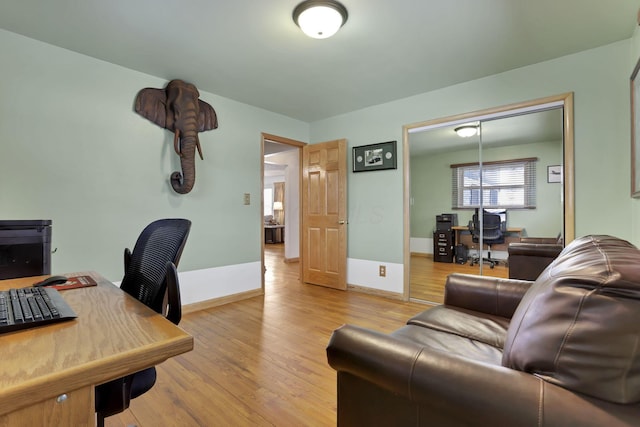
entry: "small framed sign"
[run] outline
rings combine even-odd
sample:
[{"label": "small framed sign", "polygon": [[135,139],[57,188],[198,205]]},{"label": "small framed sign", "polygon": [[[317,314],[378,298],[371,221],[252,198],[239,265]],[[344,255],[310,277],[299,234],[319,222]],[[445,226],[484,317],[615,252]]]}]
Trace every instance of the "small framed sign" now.
[{"label": "small framed sign", "polygon": [[547,173],[548,171],[547,182],[550,183],[561,183],[562,181],[562,166],[560,165],[554,165],[550,166],[547,166]]},{"label": "small framed sign", "polygon": [[353,172],[372,171],[376,170],[393,169],[397,169],[396,141],[389,141],[380,143],[362,146],[354,147],[352,152],[353,168]]}]

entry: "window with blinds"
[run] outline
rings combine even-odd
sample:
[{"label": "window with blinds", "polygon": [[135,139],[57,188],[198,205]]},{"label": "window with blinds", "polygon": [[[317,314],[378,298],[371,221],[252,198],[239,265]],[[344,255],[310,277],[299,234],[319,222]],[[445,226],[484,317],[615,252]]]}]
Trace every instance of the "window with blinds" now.
[{"label": "window with blinds", "polygon": [[482,178],[480,174],[480,163],[459,164],[451,165],[452,171],[452,208],[475,208],[480,206],[481,202],[484,208],[529,209],[536,207],[536,166],[537,158],[527,158],[493,162],[482,162]]}]

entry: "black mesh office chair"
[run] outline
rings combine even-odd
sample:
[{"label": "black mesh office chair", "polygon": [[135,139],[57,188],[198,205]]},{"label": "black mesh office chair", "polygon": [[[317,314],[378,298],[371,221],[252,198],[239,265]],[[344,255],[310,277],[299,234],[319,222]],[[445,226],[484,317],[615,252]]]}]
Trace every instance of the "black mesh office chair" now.
[{"label": "black mesh office chair", "polygon": [[[478,250],[478,255],[471,259],[471,265],[482,262],[487,262],[493,269],[497,263],[498,265],[500,260],[491,258],[491,245],[495,244],[504,243],[505,239],[505,234],[502,226],[501,217],[498,215],[485,212],[483,214],[482,233],[483,241],[488,247],[487,257],[481,257],[482,251],[481,246]],[[477,211],[473,216],[473,217],[469,227],[472,235],[472,241],[475,243],[479,243],[480,239],[480,223]]]},{"label": "black mesh office chair", "polygon": [[[181,318],[181,308],[177,267],[190,230],[191,222],[185,219],[162,219],[149,224],[138,238],[132,252],[126,249],[124,254],[125,274],[121,284],[121,289],[133,296],[157,312],[164,314],[173,324],[178,324]],[[152,367],[98,386],[95,391],[95,401],[98,427],[104,427],[104,418],[123,411],[129,407],[130,400],[150,390],[156,381],[156,369]]]}]

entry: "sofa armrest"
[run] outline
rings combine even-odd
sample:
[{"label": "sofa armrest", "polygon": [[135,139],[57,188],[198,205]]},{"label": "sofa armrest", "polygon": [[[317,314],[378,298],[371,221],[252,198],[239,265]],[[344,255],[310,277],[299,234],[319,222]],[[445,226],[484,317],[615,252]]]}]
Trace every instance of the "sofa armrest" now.
[{"label": "sofa armrest", "polygon": [[526,256],[532,256],[554,258],[554,259],[559,255],[563,248],[563,246],[559,244],[535,243],[524,243],[509,243],[508,250],[509,256],[519,255]]},{"label": "sofa armrest", "polygon": [[[640,405],[618,405],[575,393],[547,382],[531,374],[466,358],[427,347],[413,341],[346,324],[332,333],[327,350],[328,362],[338,373],[338,412],[338,419],[358,417],[352,424],[346,421],[343,425],[380,425],[380,414],[389,419],[400,419],[400,415],[392,412],[399,407],[393,405],[400,399],[405,401],[420,421],[406,425],[489,426],[513,426],[518,425],[541,426],[635,426],[640,413]],[[382,399],[374,389],[387,393],[388,401]],[[352,379],[357,380],[359,386],[348,388],[354,383]],[[378,398],[372,407],[371,395]],[[356,413],[352,417],[340,413]],[[358,400],[352,400],[357,393]],[[353,407],[360,404],[362,408]]]},{"label": "sofa armrest", "polygon": [[563,250],[563,246],[559,244],[521,243],[512,243],[508,246],[509,262],[509,276],[511,279],[534,280],[554,261]]},{"label": "sofa armrest", "polygon": [[473,421],[474,425],[537,425],[542,380],[531,375],[500,366],[491,365],[425,347],[415,342],[404,340],[378,332],[346,324],[334,332],[327,348],[327,355],[330,366],[340,373],[348,373],[419,405],[423,404],[438,410],[449,410]]},{"label": "sofa armrest", "polygon": [[526,237],[520,237],[520,242],[522,243],[541,244],[561,244],[561,240],[560,236],[554,238],[552,237],[528,237],[524,236]]},{"label": "sofa armrest", "polygon": [[445,285],[444,304],[508,318],[511,318],[522,298],[533,282],[521,280],[453,273],[448,276]]}]

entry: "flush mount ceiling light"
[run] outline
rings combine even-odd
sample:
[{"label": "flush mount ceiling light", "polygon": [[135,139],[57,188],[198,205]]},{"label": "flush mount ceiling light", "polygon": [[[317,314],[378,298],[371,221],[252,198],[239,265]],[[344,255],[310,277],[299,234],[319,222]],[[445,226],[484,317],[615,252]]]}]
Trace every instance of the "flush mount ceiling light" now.
[{"label": "flush mount ceiling light", "polygon": [[476,124],[467,124],[455,128],[454,130],[458,135],[458,136],[466,138],[466,137],[470,137],[476,135],[478,132],[478,125]]},{"label": "flush mount ceiling light", "polygon": [[296,6],[293,12],[293,20],[302,30],[307,35],[313,38],[322,39],[330,37],[336,33],[347,20],[348,16],[347,10],[341,3],[331,0],[306,0]]}]

